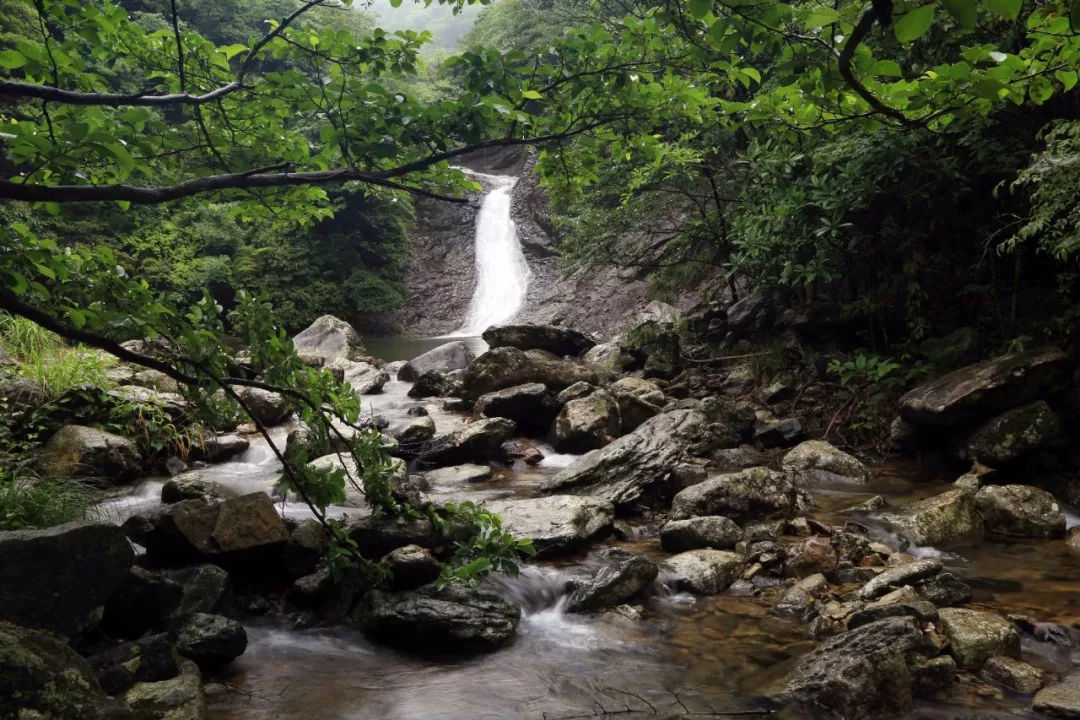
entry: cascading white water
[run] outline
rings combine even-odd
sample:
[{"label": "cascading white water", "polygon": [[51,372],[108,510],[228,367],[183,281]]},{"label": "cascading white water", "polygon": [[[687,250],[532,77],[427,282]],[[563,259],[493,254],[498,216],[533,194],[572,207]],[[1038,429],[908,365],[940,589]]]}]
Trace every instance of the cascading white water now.
[{"label": "cascading white water", "polygon": [[531,273],[523,253],[515,225],[510,215],[512,190],[517,181],[516,177],[475,173],[470,171],[470,175],[492,188],[483,198],[475,227],[475,262],[477,282],[466,316],[453,336],[477,336],[491,326],[505,323],[514,317],[523,307]]}]

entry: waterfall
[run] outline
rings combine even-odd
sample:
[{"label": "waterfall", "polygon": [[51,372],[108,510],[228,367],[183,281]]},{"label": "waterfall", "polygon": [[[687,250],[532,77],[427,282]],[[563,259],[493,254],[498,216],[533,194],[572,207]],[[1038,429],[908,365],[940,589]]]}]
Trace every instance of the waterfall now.
[{"label": "waterfall", "polygon": [[475,248],[476,286],[465,317],[453,336],[477,336],[492,325],[502,324],[512,319],[523,307],[531,273],[523,253],[515,225],[510,215],[512,190],[517,181],[514,176],[489,175],[466,171],[492,189],[483,198],[475,226]]}]

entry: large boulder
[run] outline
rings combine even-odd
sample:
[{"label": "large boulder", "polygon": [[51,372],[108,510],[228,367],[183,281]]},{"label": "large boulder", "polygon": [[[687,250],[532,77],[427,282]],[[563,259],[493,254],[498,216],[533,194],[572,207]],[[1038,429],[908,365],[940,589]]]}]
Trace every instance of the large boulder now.
[{"label": "large boulder", "polygon": [[794,516],[799,500],[799,493],[795,485],[787,474],[762,467],[757,467],[736,472],[714,476],[702,482],[684,489],[674,496],[671,509],[671,518],[678,519],[709,515],[722,515],[738,522],[788,518]]},{"label": "large boulder", "polygon": [[164,564],[207,561],[231,565],[247,565],[260,561],[270,561],[278,557],[289,537],[284,523],[268,495],[257,492],[215,504],[196,499],[183,501],[167,507],[150,516],[133,516],[124,523],[123,529],[133,541],[143,546],[154,561]]},{"label": "large boulder", "polygon": [[693,455],[708,452],[715,441],[707,417],[694,410],[674,410],[652,417],[631,433],[623,436],[605,447],[586,454],[545,482],[541,488],[547,493],[571,493],[601,497],[622,508],[668,500],[677,488],[677,481],[674,475],[677,467]]},{"label": "large boulder", "polygon": [[491,348],[512,347],[522,350],[543,350],[559,356],[578,356],[596,345],[596,341],[583,333],[567,328],[543,325],[505,325],[491,327],[483,332],[482,338]]},{"label": "large boulder", "polygon": [[440,576],[441,566],[437,559],[425,548],[415,545],[408,545],[396,549],[387,554],[382,561],[389,572],[392,587],[397,590],[410,590],[427,584],[434,581]]},{"label": "large boulder", "polygon": [[463,379],[463,396],[473,400],[484,394],[505,388],[530,383],[543,383],[549,390],[558,391],[582,381],[597,385],[607,373],[601,369],[569,359],[563,359],[541,350],[524,351],[510,346],[492,349],[476,358],[466,370]]},{"label": "large boulder", "polygon": [[951,653],[961,669],[978,670],[990,658],[997,655],[1019,658],[1020,649],[1020,633],[1012,623],[995,613],[961,608],[942,608],[939,612],[940,624],[943,632],[949,642]]},{"label": "large boulder", "polygon": [[668,575],[668,579],[676,589],[704,595],[718,594],[728,588],[738,576],[743,567],[743,556],[734,552],[709,549],[697,549],[680,553],[667,559],[661,566]]},{"label": "large boulder", "polygon": [[104,609],[101,626],[110,636],[135,640],[151,629],[162,629],[167,618],[179,608],[184,593],[181,584],[165,576],[134,565],[124,580],[110,598]]},{"label": "large boulder", "polygon": [[327,363],[328,368],[341,370],[344,382],[348,383],[356,396],[379,393],[390,379],[389,373],[367,362],[349,360],[340,358]]},{"label": "large boulder", "polygon": [[254,421],[265,426],[274,426],[283,422],[291,415],[292,410],[286,397],[281,394],[260,388],[250,387],[243,387],[238,390],[238,395]]},{"label": "large boulder", "polygon": [[855,457],[841,451],[826,441],[820,440],[810,440],[802,443],[786,453],[781,462],[782,468],[813,484],[835,484],[846,485],[867,483],[871,478],[869,469]]},{"label": "large boulder", "polygon": [[225,498],[228,494],[227,490],[217,481],[209,477],[205,470],[198,469],[184,472],[170,479],[162,486],[161,499],[163,503],[174,503],[192,499],[218,500]]},{"label": "large boulder", "polygon": [[731,549],[743,538],[742,529],[733,521],[726,517],[711,515],[670,521],[660,528],[661,544],[664,550],[676,553],[700,548]]},{"label": "large boulder", "polygon": [[435,436],[420,453],[418,459],[421,465],[430,466],[443,466],[497,459],[501,456],[501,444],[515,432],[515,425],[513,421],[501,417],[483,419],[466,425],[450,432]]},{"label": "large boulder", "polygon": [[961,487],[921,500],[910,503],[893,512],[882,513],[880,517],[895,528],[898,532],[916,545],[925,546],[952,546],[980,541],[983,535],[984,525],[976,505],[975,492],[967,488]]},{"label": "large boulder", "polygon": [[976,430],[965,443],[964,454],[967,458],[992,467],[1001,467],[1018,459],[1032,451],[1047,445],[1064,433],[1061,420],[1045,401],[1039,400],[1005,412],[993,418]]},{"label": "large boulder", "polygon": [[392,593],[374,590],[368,593],[359,613],[360,624],[365,632],[381,642],[410,650],[433,653],[491,651],[506,643],[515,634],[521,610],[491,592],[450,586],[440,589],[431,584],[413,591]]},{"label": "large boulder", "polygon": [[576,551],[586,546],[592,541],[609,533],[614,519],[614,508],[610,502],[597,498],[570,496],[551,496],[538,498],[497,500],[486,501],[485,508],[501,516],[504,528],[519,538],[531,539],[539,557]]},{"label": "large boulder", "polygon": [[630,366],[634,364],[635,360],[633,356],[618,345],[613,344],[599,344],[588,350],[582,357],[585,362],[602,368],[606,370],[618,373],[623,371]]},{"label": "large boulder", "polygon": [[583,612],[598,611],[620,605],[634,598],[650,586],[657,577],[659,570],[654,562],[619,548],[608,548],[599,554],[602,565],[590,578],[580,583],[569,596],[566,609],[571,612]]},{"label": "large boulder", "polygon": [[106,696],[87,661],[81,657],[66,643],[51,634],[0,622],[0,717],[14,719],[101,720],[131,717],[120,704],[112,701]]},{"label": "large boulder", "polygon": [[203,690],[201,674],[197,665],[189,661],[181,663],[179,674],[172,678],[153,682],[140,682],[127,691],[124,697],[129,706],[143,717],[150,717],[159,720],[204,720],[208,717],[205,696]]},{"label": "large boulder", "polygon": [[1047,686],[1038,692],[1033,699],[1032,708],[1036,711],[1052,717],[1073,720],[1080,719],[1080,671],[1075,671],[1068,675],[1059,683]]},{"label": "large boulder", "polygon": [[93,625],[100,616],[100,610],[125,580],[134,560],[134,552],[120,528],[113,525],[77,521],[45,529],[0,532],[0,619],[28,627],[47,629],[62,635],[73,635]]},{"label": "large boulder", "polygon": [[407,362],[398,370],[397,379],[402,381],[415,382],[424,372],[433,371],[444,373],[465,369],[476,357],[463,341],[453,341],[439,346],[420,355]]},{"label": "large boulder", "polygon": [[127,690],[137,683],[163,681],[175,677],[179,671],[173,645],[168,633],[163,633],[147,636],[137,641],[128,642],[113,646],[89,658],[89,662],[100,684],[107,694],[116,695]]},{"label": "large boulder", "polygon": [[792,672],[786,687],[786,694],[793,700],[808,707],[818,716],[851,720],[866,718],[898,717],[910,710],[913,704],[911,688],[913,677],[905,660],[905,654],[919,647],[924,639],[916,619],[909,617],[893,617],[866,624],[833,637],[801,658]]},{"label": "large boulder", "polygon": [[1068,362],[1064,353],[1058,348],[1050,347],[1041,349],[1009,354],[964,367],[916,387],[904,395],[900,401],[900,416],[914,424],[941,427],[950,427],[983,419],[989,416],[1031,401],[1047,393],[1062,379],[1068,368]]},{"label": "large boulder", "polygon": [[205,613],[194,613],[183,618],[175,627],[177,653],[194,661],[202,668],[214,668],[227,663],[239,656],[246,650],[248,640],[246,632],[242,625],[238,622],[220,615]]},{"label": "large boulder", "polygon": [[142,470],[142,458],[135,443],[123,437],[94,428],[78,425],[66,425],[53,434],[43,447],[39,462],[40,468],[43,474],[56,477],[88,477],[99,478],[110,484],[119,484],[133,479]]},{"label": "large boulder", "polygon": [[205,436],[190,448],[189,455],[192,460],[203,460],[213,462],[221,462],[237,455],[249,449],[250,441],[242,435],[234,433]]},{"label": "large boulder", "polygon": [[293,338],[293,344],[297,354],[309,361],[317,361],[321,364],[337,359],[355,360],[365,354],[361,338],[355,329],[347,322],[331,315],[323,315]]},{"label": "large boulder", "polygon": [[563,405],[556,418],[552,430],[552,445],[558,453],[580,453],[603,447],[620,434],[621,422],[619,407],[614,398],[605,390],[597,390],[588,396],[572,400]]},{"label": "large boulder", "polygon": [[544,434],[548,430],[555,415],[555,409],[552,405],[546,386],[541,383],[526,383],[487,393],[479,397],[475,404],[474,415],[481,417],[500,417],[513,420],[521,431],[531,434]]},{"label": "large boulder", "polygon": [[608,390],[618,403],[622,433],[632,432],[644,422],[662,411],[668,399],[657,385],[650,381],[630,376],[622,378],[609,386]]},{"label": "large boulder", "polygon": [[993,533],[1024,537],[1062,537],[1066,530],[1066,517],[1054,496],[1042,489],[1024,485],[987,485],[978,490],[975,497],[977,508],[982,514],[986,529]]}]

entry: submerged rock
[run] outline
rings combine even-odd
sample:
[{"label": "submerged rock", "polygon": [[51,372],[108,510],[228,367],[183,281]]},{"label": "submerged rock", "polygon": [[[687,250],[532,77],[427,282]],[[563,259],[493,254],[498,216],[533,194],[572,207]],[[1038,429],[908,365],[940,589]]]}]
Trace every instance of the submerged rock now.
[{"label": "submerged rock", "polygon": [[443,373],[465,369],[476,356],[463,341],[454,341],[439,346],[416,357],[404,364],[397,372],[397,379],[402,381],[415,382],[424,372],[433,371]]},{"label": "submerged rock", "polygon": [[670,521],[660,528],[660,536],[661,544],[664,550],[676,553],[701,548],[732,549],[743,537],[742,529],[733,521],[726,517],[713,515],[696,517]]},{"label": "submerged rock", "polygon": [[1018,659],[1020,651],[1020,636],[1016,627],[1006,619],[993,613],[961,608],[942,608],[939,613],[942,630],[950,644],[950,651],[960,668],[978,670],[989,658],[1000,655]]},{"label": "submerged rock", "polygon": [[793,517],[800,496],[790,477],[784,473],[761,467],[715,476],[681,491],[672,499],[671,518],[678,519],[708,515],[721,515],[740,522]]},{"label": "submerged rock", "polygon": [[450,432],[435,436],[420,453],[418,459],[422,466],[442,466],[499,459],[501,455],[501,444],[511,436],[515,430],[514,422],[504,418],[490,418],[474,422]]},{"label": "submerged rock", "polygon": [[906,538],[917,545],[950,546],[980,541],[983,535],[983,520],[976,507],[975,492],[962,487],[906,505],[895,511],[882,513],[881,518],[891,524]]},{"label": "submerged rock", "polygon": [[433,585],[428,585],[414,591],[390,593],[374,589],[368,593],[359,613],[359,621],[364,631],[374,638],[389,645],[422,652],[443,653],[489,651],[496,649],[513,637],[520,618],[520,609],[506,602],[498,596],[486,591],[449,586],[440,590]]},{"label": "submerged rock", "polygon": [[1053,496],[1045,490],[1025,485],[987,485],[976,493],[976,506],[982,514],[986,528],[989,532],[1022,537],[1062,537],[1066,530],[1066,516]]},{"label": "submerged rock", "polygon": [[781,467],[813,484],[865,484],[871,480],[870,470],[856,458],[839,450],[829,443],[821,440],[810,440],[800,444],[785,454],[781,462]]},{"label": "submerged rock", "polygon": [[598,611],[617,606],[629,601],[649,587],[657,577],[659,570],[655,563],[620,548],[610,548],[600,552],[600,557],[604,565],[590,578],[579,585],[571,594],[567,602],[567,610],[571,612],[583,612]]},{"label": "submerged rock", "polygon": [[44,475],[55,477],[86,477],[99,478],[110,484],[120,484],[134,478],[142,469],[142,458],[135,444],[126,438],[94,428],[78,425],[66,425],[51,436],[42,449],[38,465]]},{"label": "submerged rock", "polygon": [[524,499],[492,500],[485,503],[485,508],[501,516],[504,528],[517,537],[531,539],[538,555],[547,556],[574,551],[584,547],[594,540],[611,532],[615,509],[610,502],[598,498],[556,495],[547,497]]},{"label": "submerged rock", "polygon": [[1042,684],[1042,671],[1020,660],[1006,656],[995,656],[988,659],[983,666],[979,675],[984,679],[1002,686],[1015,692],[1029,695],[1038,691]]},{"label": "submerged rock", "polygon": [[545,482],[542,487],[544,492],[592,495],[611,501],[618,507],[626,508],[643,503],[663,502],[675,492],[677,482],[673,475],[677,467],[693,454],[709,450],[713,440],[707,419],[701,413],[691,410],[676,410],[663,413],[648,420],[633,432],[620,438],[603,448],[586,454]]},{"label": "submerged rock", "polygon": [[571,400],[562,407],[554,422],[552,434],[552,444],[557,452],[566,453],[580,453],[603,447],[620,434],[621,422],[619,408],[614,398],[607,391],[597,390],[587,397]]},{"label": "submerged rock", "polygon": [[1033,699],[1032,707],[1036,712],[1040,712],[1056,718],[1076,719],[1080,718],[1080,671],[1075,671],[1068,675],[1059,683],[1047,686],[1038,692]]},{"label": "submerged rock", "polygon": [[743,558],[737,553],[727,551],[707,549],[685,551],[669,558],[663,564],[663,569],[669,573],[676,589],[689,591],[698,594],[709,595],[721,593],[732,584],[742,570]]},{"label": "submerged rock", "polygon": [[1016,460],[1028,453],[1049,444],[1063,433],[1063,423],[1044,400],[1035,402],[1010,410],[990,420],[974,432],[967,440],[964,449],[967,458],[994,467],[1000,467]]},{"label": "submerged rock", "polygon": [[89,627],[99,618],[97,612],[123,583],[134,560],[132,548],[120,528],[115,525],[76,521],[45,529],[0,532],[0,618],[24,626],[49,630],[69,637]]},{"label": "submerged rock", "polygon": [[559,356],[578,356],[596,345],[596,341],[583,333],[572,329],[547,325],[505,325],[491,327],[483,332],[482,338],[491,348],[512,347],[522,350],[543,350]]},{"label": "submerged rock", "polygon": [[298,355],[306,359],[316,360],[324,363],[336,359],[356,360],[365,354],[361,338],[355,329],[347,322],[331,315],[323,315],[291,339]]}]

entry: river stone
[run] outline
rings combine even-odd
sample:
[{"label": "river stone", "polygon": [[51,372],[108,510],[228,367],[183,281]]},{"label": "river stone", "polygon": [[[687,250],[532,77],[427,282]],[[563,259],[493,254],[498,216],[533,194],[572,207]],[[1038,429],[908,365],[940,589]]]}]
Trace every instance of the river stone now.
[{"label": "river stone", "polygon": [[556,495],[542,498],[490,500],[483,504],[486,509],[501,516],[504,529],[519,537],[531,539],[539,557],[576,551],[610,532],[614,518],[614,508],[610,502],[598,498]]},{"label": "river stone", "polygon": [[887,569],[865,583],[859,591],[859,597],[865,600],[872,600],[886,594],[896,588],[911,584],[937,575],[942,569],[942,563],[934,559],[926,559],[895,566]]},{"label": "river stone", "polygon": [[136,684],[125,694],[125,700],[135,711],[158,720],[205,720],[208,716],[200,671],[195,663],[186,660],[181,665],[179,674],[175,678],[154,682],[145,682]]},{"label": "river stone", "polygon": [[912,389],[900,399],[900,413],[903,418],[917,425],[947,427],[978,420],[1031,401],[1048,392],[1061,380],[1068,368],[1067,358],[1059,348],[1050,347],[1005,355],[959,369]]},{"label": "river stone", "polygon": [[991,656],[1000,655],[1017,658],[1020,652],[1020,635],[1015,626],[1009,621],[994,613],[961,608],[942,608],[939,612],[941,627],[951,646],[951,654],[956,658],[959,668],[978,670]]},{"label": "river stone", "polygon": [[475,417],[501,417],[513,420],[524,433],[545,435],[555,415],[555,409],[550,400],[546,386],[541,383],[527,383],[484,394],[477,399],[474,411]]},{"label": "river stone", "polygon": [[607,374],[604,370],[572,360],[559,358],[549,353],[537,350],[524,351],[511,347],[493,348],[475,359],[466,370],[463,379],[463,397],[475,399],[485,394],[509,387],[529,383],[542,383],[550,390],[556,392],[582,381],[598,386]]},{"label": "river stone", "polygon": [[481,590],[449,586],[439,589],[434,585],[428,585],[413,591],[390,593],[375,589],[368,593],[359,613],[359,620],[364,631],[376,639],[387,644],[421,652],[449,653],[491,651],[506,643],[514,634],[520,618],[520,610],[493,593]]},{"label": "river stone", "polygon": [[91,626],[110,597],[123,583],[134,560],[134,553],[123,532],[115,525],[76,521],[44,529],[0,532],[0,618],[24,626],[49,630],[61,635],[71,636]]},{"label": "river stone", "polygon": [[557,393],[552,400],[552,406],[559,409],[569,401],[586,397],[591,394],[596,390],[595,386],[587,382],[582,381],[574,384]]},{"label": "river stone", "polygon": [[[451,385],[445,373],[433,370],[429,370],[421,374],[407,393],[408,397],[418,399],[433,397],[448,396],[452,391]],[[467,402],[469,410],[472,406],[472,402]]]},{"label": "river stone", "polygon": [[462,465],[440,468],[427,471],[423,476],[432,489],[441,488],[454,488],[461,489],[469,483],[484,482],[492,479],[492,468],[487,465],[464,464]]},{"label": "river stone", "polygon": [[130,384],[141,386],[162,393],[178,394],[180,391],[179,383],[173,378],[158,370],[150,369],[145,369],[135,372],[131,377]]},{"label": "river stone", "polygon": [[718,447],[727,448],[734,448],[752,439],[755,431],[756,414],[754,408],[748,403],[718,396],[709,396],[699,401],[698,408],[713,425],[713,432],[717,434]]},{"label": "river stone", "polygon": [[212,462],[220,462],[233,457],[249,449],[250,441],[245,437],[236,433],[227,433],[202,438],[190,448],[190,456],[192,460],[204,460]]},{"label": "river stone", "polygon": [[22,411],[30,410],[44,404],[49,398],[39,382],[25,377],[11,377],[0,382],[0,395],[9,410]]},{"label": "river stone", "polygon": [[208,501],[224,499],[227,493],[225,489],[216,481],[207,478],[205,470],[193,470],[177,475],[169,480],[162,486],[161,499],[163,503],[169,504],[191,499],[203,499]]},{"label": "river stone", "polygon": [[881,513],[880,517],[891,525],[914,544],[922,546],[952,546],[977,542],[982,539],[984,528],[982,518],[977,509],[974,491],[961,487],[906,505],[893,512]]},{"label": "river stone", "polygon": [[979,675],[984,679],[1019,693],[1030,695],[1036,693],[1042,687],[1042,671],[1020,660],[1006,656],[993,656],[986,661]]},{"label": "river stone", "polygon": [[142,459],[135,443],[123,437],[94,428],[78,425],[65,425],[52,435],[42,449],[39,465],[43,474],[55,477],[89,477],[100,478],[111,484],[120,484],[134,478],[142,470]]},{"label": "river stone", "polygon": [[635,363],[633,356],[616,344],[599,344],[586,351],[582,358],[584,362],[598,366],[613,372],[622,372]]},{"label": "river stone", "polygon": [[870,481],[871,477],[869,469],[855,457],[841,451],[826,441],[818,440],[810,440],[800,444],[785,454],[781,462],[782,468],[813,484],[864,484]]},{"label": "river stone", "polygon": [[356,542],[358,550],[363,557],[375,560],[400,547],[415,545],[431,549],[441,556],[439,552],[447,547],[452,551],[454,541],[467,539],[468,535],[467,528],[454,525],[439,529],[425,516],[409,518],[403,520],[383,515],[370,515],[357,519],[346,526],[345,530],[351,540]]},{"label": "river stone", "polygon": [[455,370],[465,369],[476,356],[463,341],[453,341],[439,346],[416,357],[401,366],[397,373],[397,379],[402,381],[415,382],[424,372],[433,371],[445,373]]},{"label": "river stone", "polygon": [[624,377],[609,386],[608,390],[615,399],[618,404],[621,421],[621,429],[623,433],[631,432],[648,419],[660,413],[667,403],[667,398],[657,385],[647,380],[634,377]]},{"label": "river stone", "polygon": [[512,347],[522,350],[543,350],[559,356],[578,356],[596,345],[596,341],[583,333],[572,329],[546,325],[504,325],[490,327],[482,333],[482,338],[491,348]]},{"label": "river stone", "polygon": [[935,576],[918,582],[916,588],[921,596],[939,607],[945,607],[962,604],[970,601],[974,595],[970,586],[951,572],[940,572]]},{"label": "river stone", "polygon": [[801,421],[797,418],[786,418],[761,425],[754,429],[754,440],[767,448],[790,447],[800,441],[805,435],[805,431]]},{"label": "river stone", "polygon": [[1057,718],[1065,718],[1071,720],[1080,719],[1080,671],[1075,671],[1068,675],[1059,683],[1045,687],[1036,694],[1033,700],[1032,707],[1035,711]]},{"label": "river stone", "polygon": [[230,603],[231,587],[228,573],[216,565],[207,563],[166,571],[167,577],[181,585],[182,591],[180,603],[174,615],[180,617],[199,612],[206,613],[220,612]]},{"label": "river stone", "polygon": [[786,546],[783,553],[784,561],[783,571],[785,576],[790,577],[803,578],[816,574],[830,574],[837,569],[839,558],[837,550],[828,538],[813,536],[791,545]]},{"label": "river stone", "polygon": [[166,619],[179,608],[183,594],[183,586],[168,577],[134,565],[105,606],[101,625],[103,630],[111,636],[126,639],[135,639],[152,629],[162,629]]},{"label": "river stone", "polygon": [[132,717],[106,696],[87,661],[78,655],[68,644],[49,633],[0,622],[0,717],[23,720],[49,719],[64,720],[116,720]]},{"label": "river stone", "polygon": [[426,415],[418,417],[409,417],[403,422],[396,426],[390,428],[390,436],[399,443],[396,453],[404,457],[409,457],[416,453],[422,445],[434,437],[437,429],[434,420]]},{"label": "river stone", "polygon": [[501,444],[515,432],[515,425],[513,421],[503,418],[489,418],[473,422],[453,431],[436,436],[426,444],[418,458],[420,464],[426,466],[443,466],[499,459],[501,455]]},{"label": "river stone", "polygon": [[706,595],[718,594],[731,585],[742,570],[743,558],[738,553],[711,549],[698,549],[680,553],[669,558],[663,564],[664,570],[671,574],[673,582],[677,590],[683,590]]},{"label": "river stone", "polygon": [[531,466],[537,465],[543,460],[545,456],[535,445],[523,440],[510,440],[502,443],[503,459],[508,463],[513,463],[519,461]]},{"label": "river stone", "polygon": [[986,528],[989,532],[1022,537],[1062,537],[1066,530],[1066,516],[1052,494],[1042,489],[1025,485],[988,485],[976,492],[976,504],[983,517]]},{"label": "river stone", "polygon": [[323,315],[294,337],[292,341],[297,353],[305,358],[321,360],[324,364],[336,359],[354,360],[365,355],[361,338],[355,329],[347,322],[331,315]]},{"label": "river stone", "polygon": [[554,422],[552,433],[552,444],[556,451],[562,453],[582,453],[605,446],[620,434],[621,423],[619,407],[614,398],[605,390],[597,390],[587,397],[572,400],[563,405]]},{"label": "river stone", "polygon": [[654,562],[619,548],[609,548],[598,553],[604,565],[590,578],[579,585],[570,595],[567,604],[567,610],[571,612],[595,612],[618,606],[631,600],[651,585],[660,571]]},{"label": "river stone", "polygon": [[743,538],[742,529],[733,521],[726,517],[713,515],[696,517],[670,521],[660,528],[660,539],[663,550],[676,553],[700,548],[731,549]]},{"label": "river stone", "polygon": [[791,698],[814,709],[828,717],[847,719],[897,717],[909,710],[913,704],[911,690],[912,678],[904,656],[922,643],[922,632],[913,618],[888,618],[836,635],[798,660],[785,689]]},{"label": "river stone", "polygon": [[1062,421],[1044,400],[1034,402],[1005,412],[995,417],[979,428],[969,437],[964,448],[964,456],[974,461],[993,467],[1002,467],[1035,450],[1050,444],[1064,433]]},{"label": "river stone", "polygon": [[205,613],[194,613],[180,620],[175,628],[176,638],[176,649],[179,654],[194,661],[202,668],[213,668],[227,663],[239,656],[246,650],[248,640],[246,632],[240,623],[220,615]]},{"label": "river stone", "polygon": [[708,515],[722,515],[738,522],[755,521],[793,517],[797,506],[798,492],[790,477],[784,473],[761,467],[711,477],[698,484],[686,488],[675,495],[671,508],[671,518],[678,519]]},{"label": "river stone", "polygon": [[351,361],[343,358],[339,358],[329,362],[326,367],[330,369],[340,369],[343,374],[343,380],[350,385],[356,396],[379,393],[390,379],[389,373],[369,363],[361,361]]},{"label": "river stone", "polygon": [[239,396],[250,413],[253,420],[265,426],[273,426],[282,423],[293,413],[286,398],[281,394],[259,388],[249,387],[243,387],[238,390]]},{"label": "river stone", "polygon": [[633,432],[620,438],[603,448],[589,452],[543,483],[542,490],[549,493],[571,493],[601,497],[624,509],[637,505],[666,501],[676,489],[678,483],[673,472],[691,456],[709,451],[715,439],[705,416],[695,410],[673,410],[650,418]]},{"label": "river stone", "polygon": [[141,682],[158,682],[176,677],[179,671],[177,661],[173,651],[173,645],[168,633],[164,632],[111,647],[88,658],[95,675],[105,692],[110,695],[116,695],[126,691],[135,684]]},{"label": "river stone", "polygon": [[390,573],[393,588],[397,590],[410,590],[434,581],[438,578],[441,572],[441,566],[437,559],[426,549],[417,545],[408,545],[396,549],[387,554],[382,561]]}]

